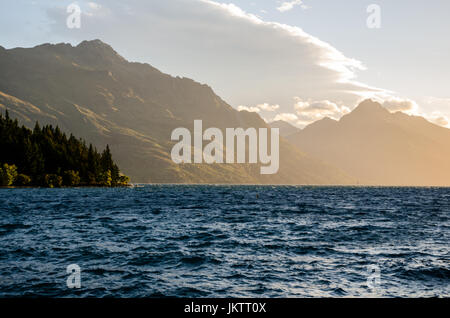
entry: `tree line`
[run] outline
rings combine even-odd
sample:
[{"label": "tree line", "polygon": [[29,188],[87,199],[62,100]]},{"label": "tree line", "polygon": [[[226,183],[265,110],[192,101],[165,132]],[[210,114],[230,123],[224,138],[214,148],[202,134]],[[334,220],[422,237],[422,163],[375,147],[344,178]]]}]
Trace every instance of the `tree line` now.
[{"label": "tree line", "polygon": [[118,167],[113,161],[109,146],[100,154],[92,144],[87,145],[84,140],[76,138],[71,133],[69,137],[57,127],[48,125],[41,128],[37,121],[33,131],[23,126],[19,126],[17,119],[11,119],[7,110],[4,117],[0,112],[0,186],[26,186],[57,187],[95,186],[112,187],[129,185],[129,178],[121,173]]}]

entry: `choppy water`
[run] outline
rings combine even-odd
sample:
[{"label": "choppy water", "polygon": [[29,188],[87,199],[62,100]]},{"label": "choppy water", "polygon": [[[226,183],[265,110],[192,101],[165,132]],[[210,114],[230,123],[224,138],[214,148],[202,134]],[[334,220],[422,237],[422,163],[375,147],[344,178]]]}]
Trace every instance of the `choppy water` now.
[{"label": "choppy water", "polygon": [[[117,189],[0,189],[0,296],[95,297],[159,297],[163,296],[198,297],[400,296],[450,296],[450,188],[384,188],[249,186],[146,186],[142,188]],[[81,289],[69,289],[66,285],[68,264],[78,264],[81,269]],[[373,265],[380,269],[378,281],[376,269]]]}]

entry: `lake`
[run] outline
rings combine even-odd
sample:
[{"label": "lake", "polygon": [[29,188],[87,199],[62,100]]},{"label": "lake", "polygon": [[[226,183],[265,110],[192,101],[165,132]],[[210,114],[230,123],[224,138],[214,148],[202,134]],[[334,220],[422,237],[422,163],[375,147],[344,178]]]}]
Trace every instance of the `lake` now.
[{"label": "lake", "polygon": [[[0,297],[30,296],[61,297],[344,297],[350,296],[389,297],[450,297],[450,188],[317,187],[301,186],[242,186],[147,185],[133,188],[25,189],[0,189]],[[73,263],[79,266],[81,288],[68,288],[66,268]]]}]

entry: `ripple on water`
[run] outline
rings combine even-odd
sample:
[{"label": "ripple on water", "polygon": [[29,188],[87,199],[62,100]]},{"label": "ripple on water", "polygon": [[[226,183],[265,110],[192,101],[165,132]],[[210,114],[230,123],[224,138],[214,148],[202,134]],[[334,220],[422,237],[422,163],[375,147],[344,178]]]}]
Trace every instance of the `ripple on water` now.
[{"label": "ripple on water", "polygon": [[[2,189],[0,198],[2,219],[0,226],[0,297],[19,296],[76,297],[263,297],[327,296],[338,297],[372,295],[366,284],[369,264],[379,266],[382,284],[377,292],[378,296],[450,296],[450,263],[449,259],[450,217],[450,189],[331,187],[251,186],[169,186],[159,185],[133,189]],[[79,264],[82,271],[82,289],[70,290],[65,286],[67,264]]]}]

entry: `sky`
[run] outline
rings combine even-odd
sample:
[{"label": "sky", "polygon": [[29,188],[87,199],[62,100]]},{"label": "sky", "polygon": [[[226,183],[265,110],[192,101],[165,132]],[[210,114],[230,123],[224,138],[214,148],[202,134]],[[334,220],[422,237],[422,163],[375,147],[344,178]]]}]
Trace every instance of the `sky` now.
[{"label": "sky", "polygon": [[[44,43],[69,43],[76,45],[83,40],[100,39],[109,44],[120,54],[130,60],[148,63],[164,72],[177,76],[188,77],[211,86],[218,95],[235,108],[257,112],[267,121],[283,119],[300,128],[324,117],[339,118],[352,110],[362,99],[371,98],[378,100],[388,109],[423,116],[439,125],[450,127],[450,58],[450,41],[448,41],[450,0],[348,0],[342,1],[328,0],[127,0],[68,1],[64,0],[16,0],[0,2],[0,45],[6,48],[35,46]],[[80,28],[69,28],[67,7],[74,2],[81,8]]]}]

